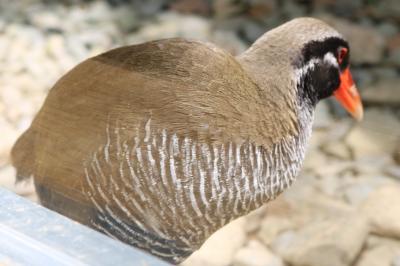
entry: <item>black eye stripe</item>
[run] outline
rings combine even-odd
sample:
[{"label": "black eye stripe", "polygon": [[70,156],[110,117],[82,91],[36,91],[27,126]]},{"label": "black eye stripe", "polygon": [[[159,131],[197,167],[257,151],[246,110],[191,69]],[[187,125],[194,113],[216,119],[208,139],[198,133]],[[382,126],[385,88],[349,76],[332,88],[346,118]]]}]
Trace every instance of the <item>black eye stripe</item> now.
[{"label": "black eye stripe", "polygon": [[305,45],[301,52],[300,58],[297,58],[294,64],[296,68],[300,68],[305,65],[313,58],[318,58],[322,59],[326,53],[330,52],[337,58],[340,46],[348,49],[348,52],[343,59],[342,63],[340,66],[341,70],[347,67],[349,62],[349,55],[350,51],[348,43],[344,40],[338,37],[330,37],[320,41],[311,41]]}]

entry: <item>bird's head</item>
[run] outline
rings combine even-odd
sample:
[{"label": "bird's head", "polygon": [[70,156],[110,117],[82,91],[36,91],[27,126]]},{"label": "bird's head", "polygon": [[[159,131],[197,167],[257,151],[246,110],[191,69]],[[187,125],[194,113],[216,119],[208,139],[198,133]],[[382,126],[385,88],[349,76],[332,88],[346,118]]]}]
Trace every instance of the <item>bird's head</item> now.
[{"label": "bird's head", "polygon": [[[284,93],[296,94],[298,102],[305,103],[312,108],[321,100],[334,95],[344,108],[357,120],[361,120],[363,115],[362,103],[349,68],[350,56],[350,49],[346,40],[334,29],[322,21],[311,18],[299,18],[288,22],[266,33],[258,39],[244,55],[249,55],[256,58],[261,63],[256,65],[266,72],[260,74],[271,83],[271,78],[289,85],[281,87]],[[274,78],[269,73],[278,73]],[[288,73],[292,74],[288,80]]]}]

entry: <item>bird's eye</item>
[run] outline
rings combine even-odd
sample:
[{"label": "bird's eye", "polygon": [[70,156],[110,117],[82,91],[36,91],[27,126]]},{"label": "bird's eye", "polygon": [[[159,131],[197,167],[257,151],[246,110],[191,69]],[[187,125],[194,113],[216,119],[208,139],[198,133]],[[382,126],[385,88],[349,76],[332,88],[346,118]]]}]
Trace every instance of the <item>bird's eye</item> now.
[{"label": "bird's eye", "polygon": [[347,48],[341,47],[340,49],[339,47],[338,58],[338,63],[341,65],[345,58],[348,52],[348,49]]}]

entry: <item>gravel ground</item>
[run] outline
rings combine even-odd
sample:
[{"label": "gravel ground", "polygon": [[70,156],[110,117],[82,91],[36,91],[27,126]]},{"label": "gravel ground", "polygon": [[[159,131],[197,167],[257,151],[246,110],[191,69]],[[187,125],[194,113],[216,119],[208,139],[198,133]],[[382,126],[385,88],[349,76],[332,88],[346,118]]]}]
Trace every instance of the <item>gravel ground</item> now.
[{"label": "gravel ground", "polygon": [[[227,1],[217,1],[211,8],[202,1],[178,1],[167,10],[155,13],[161,9],[163,1],[151,1],[146,5],[138,6],[111,1],[115,5],[112,9],[105,1],[94,1],[84,4],[67,5],[24,0],[17,3],[6,3],[0,0],[0,185],[36,201],[32,183],[14,185],[14,170],[9,163],[9,151],[17,137],[26,129],[43,102],[45,95],[57,79],[72,67],[86,58],[118,46],[151,40],[176,36],[211,41],[236,54],[245,50],[249,43],[269,28],[293,16],[311,15],[323,18],[344,33],[351,42],[355,76],[367,105],[364,122],[358,124],[346,117],[333,101],[321,103],[318,108],[314,131],[303,170],[295,185],[269,205],[227,226],[211,237],[202,248],[186,261],[184,265],[250,265],[336,266],[340,265],[371,266],[400,266],[400,107],[399,74],[400,58],[399,9],[396,1],[387,1],[385,6],[363,6],[362,1],[347,1],[346,8],[354,13],[348,14],[335,5],[326,7],[326,1],[315,1],[312,9],[295,1],[269,2],[255,1],[243,14],[238,11],[239,7]],[[203,17],[195,16],[192,12],[203,13]]]}]

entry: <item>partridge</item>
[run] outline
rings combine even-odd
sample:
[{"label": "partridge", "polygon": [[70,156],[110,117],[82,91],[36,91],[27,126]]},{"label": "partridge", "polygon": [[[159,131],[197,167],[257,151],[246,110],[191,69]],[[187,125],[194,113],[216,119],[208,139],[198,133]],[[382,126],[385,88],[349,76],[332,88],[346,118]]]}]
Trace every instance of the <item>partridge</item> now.
[{"label": "partridge", "polygon": [[337,31],[321,21],[313,18],[297,18],[265,33],[244,53],[235,57],[213,44],[176,38],[155,41],[114,49],[84,61],[61,78],[50,91],[43,105],[29,128],[18,140],[12,150],[12,161],[17,170],[17,181],[33,177],[40,203],[45,206],[121,241],[145,250],[172,263],[180,263],[199,247],[215,231],[234,219],[244,215],[270,201],[292,184],[300,170],[311,133],[315,107],[319,101],[332,95],[357,119],[362,118],[362,104],[349,69],[349,45]]}]

